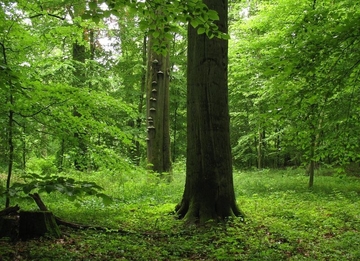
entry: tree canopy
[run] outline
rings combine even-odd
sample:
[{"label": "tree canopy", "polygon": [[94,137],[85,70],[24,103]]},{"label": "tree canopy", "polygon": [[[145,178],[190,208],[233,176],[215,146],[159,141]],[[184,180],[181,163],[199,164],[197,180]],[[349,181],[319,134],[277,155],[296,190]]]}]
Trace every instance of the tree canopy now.
[{"label": "tree canopy", "polygon": [[[235,156],[241,164],[253,164],[255,158],[263,157],[263,166],[273,166],[306,164],[312,161],[338,166],[351,162],[358,161],[358,142],[355,137],[358,137],[358,95],[359,64],[360,58],[357,51],[359,47],[359,31],[356,25],[359,14],[358,4],[351,1],[263,1],[256,3],[252,2],[241,5],[242,15],[241,19],[233,19],[231,30],[232,38],[230,73],[234,124],[241,131],[236,134],[238,143],[234,148]],[[234,9],[234,16],[240,10]],[[261,147],[261,155],[256,154]]]}]

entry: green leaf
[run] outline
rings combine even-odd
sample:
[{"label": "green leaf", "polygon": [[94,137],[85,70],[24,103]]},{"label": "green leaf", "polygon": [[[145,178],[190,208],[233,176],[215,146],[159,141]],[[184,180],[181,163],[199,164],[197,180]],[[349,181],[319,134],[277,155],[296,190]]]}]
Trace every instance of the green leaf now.
[{"label": "green leaf", "polygon": [[208,18],[214,21],[219,20],[219,18],[218,13],[214,10],[209,10],[207,13]]},{"label": "green leaf", "polygon": [[221,39],[228,40],[230,39],[230,35],[228,34],[222,33],[220,36]]},{"label": "green leaf", "polygon": [[157,30],[153,32],[152,35],[154,38],[158,38],[160,34],[161,33]]},{"label": "green leaf", "polygon": [[103,17],[107,17],[106,18],[110,17],[111,13],[112,15],[111,11],[107,10],[103,12]]},{"label": "green leaf", "polygon": [[48,193],[50,193],[54,191],[55,189],[54,185],[46,185],[45,187],[45,191]]},{"label": "green leaf", "polygon": [[205,33],[205,28],[203,27],[199,27],[197,30],[197,34],[199,34],[200,35]]},{"label": "green leaf", "polygon": [[89,2],[89,6],[90,10],[96,10],[97,8],[97,2],[93,1],[95,2]]},{"label": "green leaf", "polygon": [[29,184],[30,185],[26,185],[23,187],[23,191],[25,194],[29,194],[30,193],[33,188],[34,190],[34,186],[33,186]]},{"label": "green leaf", "polygon": [[107,206],[113,203],[113,199],[105,194],[101,193],[97,194],[97,196],[101,198],[102,198],[103,202],[104,205]]},{"label": "green leaf", "polygon": [[96,23],[97,25],[100,21],[100,17],[97,15],[92,17],[92,21]]},{"label": "green leaf", "polygon": [[84,20],[91,19],[92,17],[90,13],[86,12],[83,14],[82,14],[81,18]]},{"label": "green leaf", "polygon": [[194,19],[190,21],[190,24],[195,28],[200,24],[199,21],[200,20]]}]

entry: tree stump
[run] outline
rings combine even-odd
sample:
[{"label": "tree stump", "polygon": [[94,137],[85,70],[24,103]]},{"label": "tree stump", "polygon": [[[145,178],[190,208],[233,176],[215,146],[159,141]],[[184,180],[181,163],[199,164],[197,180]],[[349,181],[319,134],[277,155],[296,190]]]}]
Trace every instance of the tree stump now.
[{"label": "tree stump", "polygon": [[52,237],[59,238],[61,235],[60,230],[56,222],[54,215],[49,211],[20,211],[19,232],[19,237],[22,239],[27,239],[44,236],[45,235]]},{"label": "tree stump", "polygon": [[11,239],[9,240],[16,241],[18,237],[18,217],[16,216],[4,216],[0,217],[0,238],[6,237]]}]

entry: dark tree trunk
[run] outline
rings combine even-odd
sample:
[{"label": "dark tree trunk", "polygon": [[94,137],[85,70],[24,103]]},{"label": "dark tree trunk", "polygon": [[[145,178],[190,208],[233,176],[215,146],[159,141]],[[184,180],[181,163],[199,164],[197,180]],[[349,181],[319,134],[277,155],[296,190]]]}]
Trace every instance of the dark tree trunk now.
[{"label": "dark tree trunk", "polygon": [[[75,40],[72,47],[72,57],[74,64],[74,75],[73,86],[81,88],[85,87],[86,78],[84,65],[87,55],[85,44],[78,40]],[[87,163],[86,156],[88,148],[86,142],[86,135],[85,131],[78,131],[73,134],[74,135],[76,150],[74,161],[74,166],[76,170],[83,171],[87,167]],[[74,20],[76,18],[80,16],[84,13],[86,6],[86,2],[81,2],[73,6],[73,12],[70,8],[68,9],[70,17]],[[88,41],[88,29],[83,28],[79,25],[83,31],[82,40]],[[74,106],[73,111],[73,116],[81,118],[82,116],[77,107],[78,106]],[[90,40],[90,50],[92,50],[94,46],[91,46],[91,38]]]},{"label": "dark tree trunk", "polygon": [[[85,86],[83,84],[85,81],[84,69],[82,65],[85,61],[86,50],[84,45],[80,45],[77,41],[73,45],[73,59],[75,62],[75,68],[74,75],[75,77],[74,86],[81,87]],[[87,151],[87,147],[85,142],[85,138],[86,134],[79,132],[75,132],[74,137],[77,143],[76,145],[77,147],[76,154],[74,162],[75,169],[82,171],[87,167],[86,158]],[[73,115],[80,118],[82,116],[75,106],[73,111]]]},{"label": "dark tree trunk", "polygon": [[[8,162],[7,160],[8,168],[8,172],[6,182],[6,191],[9,192],[11,180],[14,161],[14,112],[12,108],[13,108],[14,102],[14,92],[15,92],[13,84],[11,80],[11,76],[7,73],[5,73],[7,79],[7,83],[9,87],[8,100],[8,104],[6,105],[10,108],[8,112],[8,125],[6,129],[7,133],[8,151]],[[6,66],[7,66],[7,58],[6,49],[4,45],[0,43],[2,48],[3,61]],[[8,194],[6,194],[5,205],[7,209],[10,205],[10,198]]]},{"label": "dark tree trunk", "polygon": [[[207,38],[204,34],[198,35],[196,30],[189,25],[188,31],[187,106],[187,160],[185,189],[182,200],[176,208],[179,218],[185,218],[188,222],[203,224],[210,220],[220,221],[232,216],[243,216],[236,204],[233,182],[229,126],[228,94],[227,77],[228,51],[228,42],[224,40]],[[219,28],[222,32],[227,32],[227,12],[228,4],[227,0],[205,0],[204,2],[209,8],[217,11],[220,17]]]},{"label": "dark tree trunk", "polygon": [[258,133],[258,143],[257,150],[258,154],[257,159],[257,167],[258,169],[262,169],[263,167],[263,149],[262,151],[263,145],[263,139],[261,127],[260,126]]},{"label": "dark tree trunk", "polygon": [[171,158],[170,153],[171,149],[170,144],[169,115],[169,67],[170,69],[169,60],[169,52],[165,55],[155,53],[152,49],[152,41],[150,36],[149,38],[148,70],[147,83],[147,129],[148,133],[147,142],[147,159],[151,169],[152,170],[157,173],[169,173],[171,170]]}]

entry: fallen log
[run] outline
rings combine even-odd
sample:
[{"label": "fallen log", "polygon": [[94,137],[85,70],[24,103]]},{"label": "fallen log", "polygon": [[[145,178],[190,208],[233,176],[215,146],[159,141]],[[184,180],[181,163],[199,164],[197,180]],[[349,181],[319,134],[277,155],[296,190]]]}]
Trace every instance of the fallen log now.
[{"label": "fallen log", "polygon": [[[91,229],[105,231],[113,230],[114,229],[109,229],[104,227],[87,225],[74,223],[66,221],[54,215],[56,222],[59,225],[61,225],[76,229]],[[29,196],[33,198],[33,199],[41,211],[49,211],[48,209],[40,197],[41,196],[37,193],[33,193],[35,194],[29,194]],[[126,231],[118,230],[116,230],[120,233],[127,233]]]},{"label": "fallen log", "polygon": [[[62,219],[54,215],[54,217],[58,225],[62,225],[68,227],[76,229],[92,229],[109,233],[119,233],[125,235],[131,235],[148,236],[152,236],[155,234],[153,233],[149,233],[145,232],[143,233],[128,231],[120,229],[108,228],[107,227],[95,226],[80,224],[69,222]],[[37,193],[33,193],[35,194],[29,194],[30,197],[32,197],[38,206],[40,210],[44,211],[48,211],[48,209],[40,197],[41,196]],[[179,232],[181,233],[176,233],[170,235],[186,235],[188,233],[184,232]],[[166,237],[170,234],[166,233],[164,234],[160,234],[157,236],[162,237]]]}]

